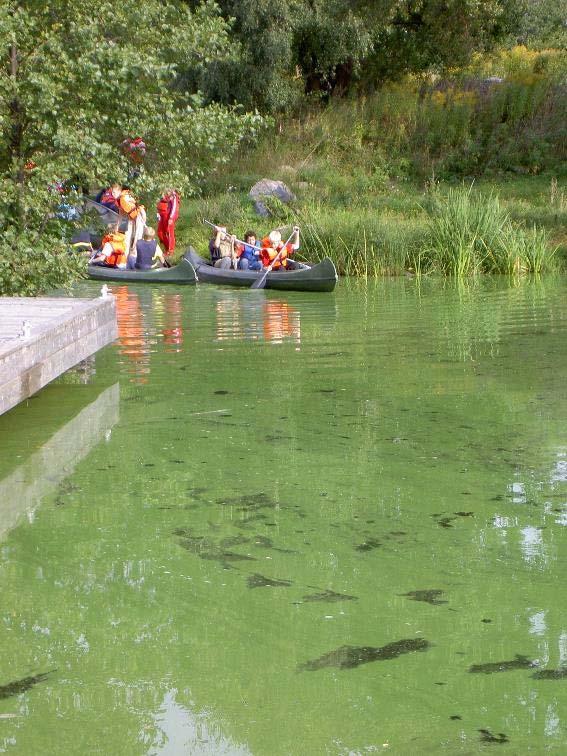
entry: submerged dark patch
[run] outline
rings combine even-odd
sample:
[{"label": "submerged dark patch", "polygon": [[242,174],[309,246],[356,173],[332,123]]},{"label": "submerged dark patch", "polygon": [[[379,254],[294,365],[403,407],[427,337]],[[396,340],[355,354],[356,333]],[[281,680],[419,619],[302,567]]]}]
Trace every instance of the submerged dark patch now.
[{"label": "submerged dark patch", "polygon": [[496,737],[491,731],[484,729],[477,730],[481,733],[481,742],[497,744],[503,744],[509,742],[509,738],[503,733],[499,733]]},{"label": "submerged dark patch", "polygon": [[277,502],[272,499],[264,492],[260,492],[256,494],[250,494],[227,498],[220,498],[215,501],[219,504],[233,506],[238,506],[246,510],[255,510],[265,508],[275,508],[278,506]]},{"label": "submerged dark patch", "polygon": [[525,656],[516,654],[513,660],[499,662],[470,665],[468,672],[477,673],[489,674],[517,669],[521,669],[532,668],[536,665],[534,661],[530,660]]},{"label": "submerged dark patch", "polygon": [[298,671],[315,671],[327,667],[336,667],[340,669],[350,669],[369,662],[390,660],[398,657],[403,654],[428,650],[432,645],[425,639],[404,639],[379,647],[360,647],[344,645],[316,659],[298,666]]},{"label": "submerged dark patch", "polygon": [[469,517],[474,516],[474,512],[472,511],[459,511],[454,513],[456,516],[465,517]]},{"label": "submerged dark patch", "polygon": [[220,545],[223,549],[230,548],[250,542],[250,539],[246,537],[241,535],[230,537],[225,538],[220,541]]},{"label": "submerged dark patch", "polygon": [[532,679],[547,680],[567,679],[567,667],[564,668],[547,670],[541,670],[531,675]]},{"label": "submerged dark patch", "polygon": [[449,603],[445,600],[440,600],[440,596],[444,594],[444,590],[434,589],[427,590],[421,590],[411,591],[405,594],[400,594],[415,601],[425,602],[434,605],[439,605]]},{"label": "submerged dark patch", "polygon": [[272,579],[266,577],[260,574],[256,573],[248,576],[247,583],[249,588],[268,587],[288,587],[292,585],[291,581],[286,580]]},{"label": "submerged dark patch", "polygon": [[297,553],[295,550],[285,549],[274,546],[272,539],[266,536],[260,535],[255,535],[253,541],[254,545],[260,547],[265,548],[269,548],[275,551],[282,553]]},{"label": "submerged dark patch", "polygon": [[272,443],[275,442],[283,440],[291,440],[295,437],[291,436],[281,435],[267,435],[265,438],[266,442]]},{"label": "submerged dark patch", "polygon": [[28,676],[16,681],[0,686],[0,700],[15,696],[25,692],[37,684],[45,681],[50,674],[57,670],[50,670],[50,671],[32,676]]},{"label": "submerged dark patch", "polygon": [[376,549],[382,545],[380,541],[371,538],[354,547],[356,551],[363,552],[367,552]]},{"label": "submerged dark patch", "polygon": [[337,593],[328,589],[323,592],[315,594],[311,594],[303,596],[303,601],[308,602],[334,602],[354,600],[358,600],[358,597],[345,594]]},{"label": "submerged dark patch", "polygon": [[267,548],[272,548],[273,544],[272,540],[266,536],[256,535],[254,538],[254,543],[255,545]]},{"label": "submerged dark patch", "polygon": [[225,395],[229,394],[229,391],[227,390],[217,390],[213,392],[216,395]]},{"label": "submerged dark patch", "polygon": [[202,536],[193,536],[191,529],[178,528],[173,531],[173,534],[180,537],[179,544],[181,547],[204,560],[221,562],[226,567],[228,562],[241,561],[255,561],[254,557],[247,555],[240,554],[226,550],[226,546],[218,545],[213,539]]}]

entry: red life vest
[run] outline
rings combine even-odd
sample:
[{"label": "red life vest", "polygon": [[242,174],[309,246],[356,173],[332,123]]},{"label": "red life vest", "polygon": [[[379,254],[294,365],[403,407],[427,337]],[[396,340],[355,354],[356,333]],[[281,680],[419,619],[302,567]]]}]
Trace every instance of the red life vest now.
[{"label": "red life vest", "polygon": [[109,188],[105,190],[100,198],[100,204],[111,204],[118,208],[119,204],[117,200],[112,193],[112,190]]},{"label": "red life vest", "polygon": [[157,211],[160,217],[167,220],[168,212],[168,201],[166,197],[161,197],[157,204]]}]

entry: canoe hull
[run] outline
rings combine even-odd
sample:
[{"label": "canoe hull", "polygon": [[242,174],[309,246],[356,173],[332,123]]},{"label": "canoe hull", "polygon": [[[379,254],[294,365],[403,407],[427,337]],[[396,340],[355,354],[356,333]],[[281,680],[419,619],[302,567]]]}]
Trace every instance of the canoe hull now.
[{"label": "canoe hull", "polygon": [[183,285],[191,284],[195,284],[197,280],[195,269],[189,260],[184,257],[177,265],[169,268],[157,268],[145,271],[135,270],[123,270],[107,267],[88,265],[88,276],[92,279],[104,281],[112,281],[136,283],[140,282],[149,283],[167,283]]},{"label": "canoe hull", "polygon": [[[328,257],[308,269],[302,268],[297,270],[281,271],[271,271],[267,276],[265,288],[278,290],[295,291],[330,292],[334,290],[338,277],[334,264]],[[189,260],[195,269],[199,282],[231,286],[250,288],[253,282],[261,275],[263,271],[242,271],[229,269],[215,268],[197,254],[191,246],[185,256]]]}]

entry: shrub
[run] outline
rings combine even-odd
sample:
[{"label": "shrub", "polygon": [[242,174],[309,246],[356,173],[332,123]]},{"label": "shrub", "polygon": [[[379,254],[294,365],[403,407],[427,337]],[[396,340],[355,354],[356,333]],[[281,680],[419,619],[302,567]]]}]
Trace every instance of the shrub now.
[{"label": "shrub", "polygon": [[67,245],[58,238],[47,235],[15,234],[14,229],[8,229],[0,239],[0,295],[9,296],[34,296],[54,288],[69,288],[73,281],[85,275],[85,258],[70,251]]}]

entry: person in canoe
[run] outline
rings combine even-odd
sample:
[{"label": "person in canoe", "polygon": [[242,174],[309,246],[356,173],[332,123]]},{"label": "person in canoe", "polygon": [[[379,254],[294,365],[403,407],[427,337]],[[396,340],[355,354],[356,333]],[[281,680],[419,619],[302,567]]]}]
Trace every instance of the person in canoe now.
[{"label": "person in canoe", "polygon": [[299,226],[294,226],[292,235],[287,243],[282,242],[281,233],[277,230],[272,231],[269,235],[262,240],[261,259],[263,266],[266,267],[273,265],[272,270],[280,270],[293,269],[294,265],[290,258],[299,247]]},{"label": "person in canoe", "polygon": [[101,250],[91,259],[90,264],[121,269],[126,269],[127,263],[127,257],[125,241],[125,234],[116,230],[115,224],[108,224],[107,231],[101,242]]},{"label": "person in canoe", "polygon": [[244,234],[244,244],[238,244],[237,249],[238,261],[237,268],[240,270],[250,270],[255,271],[262,270],[262,263],[260,259],[261,246],[257,239],[256,231],[250,230]]},{"label": "person in canoe", "polygon": [[73,251],[87,256],[90,260],[94,251],[90,232],[87,230],[81,230],[72,235],[70,242],[70,246]]},{"label": "person in canoe", "polygon": [[179,215],[180,200],[179,193],[173,189],[167,189],[157,203],[158,219],[157,235],[159,239],[164,246],[165,253],[168,257],[174,253],[176,243],[175,236],[175,224]]},{"label": "person in canoe", "polygon": [[115,183],[99,192],[95,198],[96,202],[113,211],[119,213],[119,200],[122,189],[120,184]]},{"label": "person in canoe", "polygon": [[214,267],[229,269],[235,267],[236,257],[235,245],[236,237],[227,233],[226,227],[222,226],[215,226],[213,229],[213,235],[209,243],[209,253]]},{"label": "person in canoe", "polygon": [[146,224],[146,214],[144,206],[139,203],[131,191],[129,186],[123,186],[120,194],[119,201],[120,212],[119,219],[119,223],[123,220],[127,220],[127,229],[125,233],[125,246],[127,255],[134,257],[134,265],[136,256],[136,242],[142,238],[144,229]]},{"label": "person in canoe", "polygon": [[157,267],[158,263],[165,267],[165,259],[162,251],[155,237],[156,235],[154,228],[146,226],[144,230],[143,238],[136,243],[136,259],[130,254],[127,265],[128,269],[147,270]]}]

